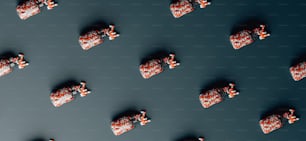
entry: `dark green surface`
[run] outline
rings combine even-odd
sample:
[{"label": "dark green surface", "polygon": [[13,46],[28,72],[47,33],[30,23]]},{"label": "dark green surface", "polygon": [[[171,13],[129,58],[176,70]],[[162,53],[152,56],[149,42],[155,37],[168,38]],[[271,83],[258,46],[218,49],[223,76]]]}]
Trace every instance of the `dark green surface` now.
[{"label": "dark green surface", "polygon": [[[118,0],[114,1],[98,0],[59,0],[59,6],[51,11],[45,10],[40,14],[25,21],[20,20],[15,11],[16,1],[1,1],[0,8],[0,52],[12,51],[16,52],[22,51],[31,64],[25,70],[16,70],[11,74],[1,78],[0,83],[1,88],[0,107],[0,124],[1,140],[12,141],[30,141],[36,138],[44,138],[53,137],[59,141],[94,141],[98,140],[113,141],[174,141],[179,138],[190,134],[206,136],[207,141],[305,141],[306,125],[304,118],[306,111],[305,80],[294,82],[289,73],[289,68],[293,60],[306,52],[306,42],[304,38],[306,30],[306,2],[302,0],[251,0],[247,1],[239,0],[213,0],[212,5],[204,9],[196,11],[179,19],[174,19],[170,13],[168,0]],[[228,39],[231,29],[242,21],[256,18],[262,20],[267,24],[272,36],[266,40],[257,42],[240,50],[233,50]],[[202,88],[216,79],[227,79],[235,81],[241,93],[236,99],[226,101],[209,109],[203,109],[199,103],[198,96]],[[144,80],[137,69],[142,58],[159,49],[175,52],[182,65],[176,69],[165,72],[149,80]],[[117,31],[121,33],[120,37],[113,41],[107,41],[102,45],[85,52],[81,48],[78,43],[78,37],[81,29],[98,20],[117,25]],[[280,105],[287,105],[295,107],[301,120],[294,124],[283,128],[269,135],[264,135],[257,124],[262,113]],[[51,89],[58,84],[70,79],[86,80],[93,93],[85,97],[81,98],[60,108],[55,108],[50,104],[49,96]],[[110,129],[110,122],[112,117],[128,108],[147,109],[149,115],[152,119],[152,123],[144,127],[140,127],[128,133],[118,137],[114,136]]]}]

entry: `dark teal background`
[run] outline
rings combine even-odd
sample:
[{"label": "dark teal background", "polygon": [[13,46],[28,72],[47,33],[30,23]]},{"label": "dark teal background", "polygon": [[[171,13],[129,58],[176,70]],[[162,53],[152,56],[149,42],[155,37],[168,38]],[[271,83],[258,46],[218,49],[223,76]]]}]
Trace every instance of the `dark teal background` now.
[{"label": "dark teal background", "polygon": [[[44,10],[39,14],[25,21],[20,20],[15,9],[17,4],[16,0],[3,0],[0,5],[0,53],[10,51],[17,52],[23,52],[30,65],[23,70],[16,70],[12,73],[0,79],[0,130],[1,140],[10,141],[31,141],[35,139],[53,137],[59,141],[94,141],[98,140],[113,141],[175,141],[180,138],[188,135],[205,136],[207,141],[305,141],[306,125],[304,118],[306,111],[306,79],[295,83],[289,74],[289,68],[293,61],[306,54],[306,42],[304,36],[306,32],[306,2],[302,0],[230,0],[213,0],[212,5],[204,9],[199,9],[179,19],[174,19],[169,11],[169,0],[59,0],[59,6],[50,11]],[[251,19],[256,19],[267,24],[272,36],[239,50],[234,50],[229,41],[229,36],[233,28]],[[163,73],[148,80],[144,80],[139,73],[138,66],[143,57],[158,50],[164,50],[176,53],[178,58],[181,62],[181,66],[173,70],[168,70]],[[209,109],[202,109],[198,97],[202,88],[218,79],[224,79],[236,82],[241,94],[234,99],[226,101]],[[78,43],[78,37],[82,29],[97,21],[102,21],[115,24],[121,36],[113,41],[107,41],[103,44],[88,51],[83,51]],[[110,129],[110,123],[113,116],[129,108],[140,109],[146,109],[153,122],[146,126],[137,128],[128,133],[118,137],[114,136]],[[294,124],[283,128],[268,135],[263,134],[258,124],[261,115],[270,110],[282,106],[291,106],[296,108],[301,120]],[[50,92],[56,85],[71,79],[79,81],[83,80],[87,81],[92,93],[86,97],[78,98],[74,101],[59,108],[54,108],[49,99]]]}]

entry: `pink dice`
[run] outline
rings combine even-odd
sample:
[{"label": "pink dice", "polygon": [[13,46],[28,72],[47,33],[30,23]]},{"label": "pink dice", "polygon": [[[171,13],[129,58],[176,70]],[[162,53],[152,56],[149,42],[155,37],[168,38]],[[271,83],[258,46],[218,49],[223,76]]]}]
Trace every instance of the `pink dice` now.
[{"label": "pink dice", "polygon": [[289,122],[287,123],[292,124],[300,119],[294,115],[295,110],[294,109],[290,109],[286,112],[285,112],[281,115],[277,114],[273,114],[264,118],[259,121],[259,124],[264,134],[268,134],[278,129],[279,129],[284,126],[285,123],[283,122],[285,118]]},{"label": "pink dice", "polygon": [[212,4],[206,0],[174,0],[170,5],[170,9],[172,14],[175,18],[179,18],[185,15],[194,11],[194,9],[195,5],[199,5],[200,8],[205,8],[206,6]]},{"label": "pink dice", "polygon": [[17,67],[20,69],[22,69],[29,65],[29,63],[28,63],[24,60],[24,56],[21,52],[18,56],[14,57],[5,58],[0,60],[0,77],[8,74],[12,72],[14,68],[15,64],[19,66]]},{"label": "pink dice", "polygon": [[139,122],[141,126],[143,126],[152,121],[150,119],[149,120],[146,114],[146,111],[142,110],[140,112],[136,114],[128,115],[121,117],[111,122],[111,128],[114,134],[114,135],[118,136],[131,130],[135,128],[135,123]]},{"label": "pink dice", "polygon": [[144,79],[147,79],[152,77],[162,72],[163,72],[162,61],[158,59],[152,59],[154,60],[150,60],[145,63],[140,65],[139,69],[141,74]]},{"label": "pink dice", "polygon": [[62,88],[55,91],[51,93],[50,98],[50,99],[52,103],[55,107],[59,107],[74,100],[77,93],[80,93],[80,96],[83,97],[87,96],[90,92],[91,93],[86,87],[86,82],[82,81],[79,85],[74,85],[67,87]]},{"label": "pink dice", "polygon": [[233,98],[239,94],[239,93],[235,88],[235,84],[233,83],[229,83],[228,86],[226,86],[222,88],[215,88],[201,93],[199,97],[200,102],[204,109],[205,108],[210,108],[210,107],[223,101],[223,100],[226,96],[230,98]]},{"label": "pink dice", "polygon": [[298,64],[291,67],[289,68],[291,69],[289,69],[293,79],[296,81],[299,81],[306,77],[306,62],[302,62],[298,63]]},{"label": "pink dice", "polygon": [[174,54],[170,54],[168,55],[170,56],[159,59],[152,59],[148,61],[147,61],[139,66],[139,69],[141,74],[144,79],[148,79],[162,72],[163,72],[163,67],[167,65],[169,65],[169,69],[173,69],[181,64],[175,60],[175,56]]},{"label": "pink dice", "polygon": [[104,37],[108,37],[109,40],[113,40],[118,37],[119,37],[119,34],[115,32],[115,26],[110,24],[108,28],[104,28],[100,30],[92,30],[84,34],[79,37],[79,43],[83,50],[88,50],[103,43],[104,41]]},{"label": "pink dice", "polygon": [[248,30],[244,30],[242,31],[241,31],[235,34],[230,36],[230,40],[234,49],[239,49],[250,44],[254,42],[254,40],[252,36],[252,31]]},{"label": "pink dice", "polygon": [[57,6],[57,3],[54,2],[54,0],[27,0],[17,5],[17,6],[16,10],[18,15],[20,18],[20,19],[25,20],[31,17],[40,13],[42,11],[39,9],[45,5],[46,5],[48,10],[50,10]]},{"label": "pink dice", "polygon": [[194,9],[192,4],[193,3],[188,0],[180,0],[174,3],[170,4],[170,9],[172,13],[172,14],[175,18],[179,18],[187,14],[192,12],[193,10],[194,12]]},{"label": "pink dice", "polygon": [[265,31],[265,25],[259,25],[259,27],[255,28],[252,30],[243,30],[235,34],[231,35],[230,36],[230,41],[234,49],[241,49],[241,48],[253,43],[258,37],[261,40],[265,39],[267,37],[271,35]]}]

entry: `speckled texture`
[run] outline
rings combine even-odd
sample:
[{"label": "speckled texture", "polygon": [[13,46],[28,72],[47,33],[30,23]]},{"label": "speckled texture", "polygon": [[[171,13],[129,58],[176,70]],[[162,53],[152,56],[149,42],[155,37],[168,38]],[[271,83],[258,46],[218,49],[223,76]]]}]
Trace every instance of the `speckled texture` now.
[{"label": "speckled texture", "polygon": [[[251,0],[247,1],[241,0],[213,0],[211,5],[204,9],[197,9],[193,12],[179,19],[175,19],[171,14],[168,0],[59,0],[59,6],[50,11],[44,10],[40,14],[25,21],[19,19],[15,10],[17,1],[1,1],[0,8],[0,53],[11,51],[16,53],[23,52],[30,65],[21,71],[17,69],[12,73],[0,79],[1,92],[0,99],[0,125],[1,139],[8,141],[31,141],[41,138],[46,139],[52,137],[59,141],[93,141],[97,140],[114,141],[175,141],[185,136],[205,136],[207,141],[305,141],[306,125],[304,118],[306,113],[305,93],[306,80],[295,82],[288,71],[293,61],[306,54],[306,42],[304,38],[306,30],[306,2],[302,0]],[[272,35],[265,40],[256,42],[239,50],[233,50],[229,40],[229,36],[235,26],[240,25],[249,21],[257,21],[264,22]],[[168,70],[148,80],[143,79],[138,69],[141,60],[151,53],[160,50],[174,52],[182,65],[173,70]],[[201,90],[211,83],[220,79],[234,81],[241,94],[235,98],[228,100],[208,109],[203,109],[198,98]],[[107,24],[114,23],[121,36],[113,41],[105,41],[102,45],[87,51],[83,51],[78,42],[79,33],[89,25],[102,21]],[[294,124],[283,128],[268,135],[263,134],[258,123],[262,114],[276,107],[294,106],[302,120]],[[110,122],[113,117],[127,109],[147,109],[148,115],[153,121],[144,127],[138,127],[128,133],[118,137],[114,136],[110,127]],[[78,98],[74,101],[59,108],[52,107],[49,97],[51,91],[55,86],[68,80],[85,81],[92,93],[83,98]]]}]

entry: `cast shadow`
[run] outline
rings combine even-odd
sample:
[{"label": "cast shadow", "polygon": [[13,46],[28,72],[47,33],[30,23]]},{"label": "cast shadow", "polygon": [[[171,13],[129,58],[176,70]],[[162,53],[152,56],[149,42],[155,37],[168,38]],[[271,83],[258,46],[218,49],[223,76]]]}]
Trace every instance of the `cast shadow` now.
[{"label": "cast shadow", "polygon": [[276,114],[281,115],[285,112],[287,112],[290,108],[294,108],[291,104],[284,102],[280,102],[276,104],[275,104],[272,106],[268,108],[269,109],[261,113],[263,114],[260,115],[260,119],[262,119],[271,115]]},{"label": "cast shadow", "polygon": [[178,138],[173,141],[198,141],[198,138],[202,136],[198,136],[193,133],[187,133],[189,134],[185,134],[185,135]]},{"label": "cast shadow", "polygon": [[47,140],[41,137],[37,137],[29,140],[27,141],[47,141]]},{"label": "cast shadow", "polygon": [[205,92],[212,89],[217,88],[222,88],[226,86],[229,86],[227,85],[231,82],[234,82],[224,78],[218,78],[216,79],[215,80],[210,82],[211,83],[207,83],[203,85],[202,86],[201,93],[204,92]]},{"label": "cast shadow", "polygon": [[100,30],[104,28],[108,28],[108,25],[106,24],[107,23],[101,20],[97,20],[95,21],[94,21],[90,23],[87,24],[85,24],[89,26],[84,26],[86,27],[80,29],[79,31],[80,35],[82,35],[86,34],[86,33],[91,31],[94,30]]},{"label": "cast shadow", "polygon": [[302,52],[304,53],[301,53],[295,58],[291,61],[291,66],[294,66],[302,62],[306,61],[306,52]]},{"label": "cast shadow", "polygon": [[18,0],[16,1],[17,3],[15,4],[19,5],[23,4],[25,2],[29,0]]},{"label": "cast shadow", "polygon": [[[230,36],[231,35],[235,34],[243,30],[253,30],[255,28],[259,27],[259,25],[264,24],[262,25],[266,25],[266,21],[265,21],[261,18],[257,16],[258,17],[253,17],[241,20],[242,21],[239,21],[235,24],[234,25],[230,32]],[[271,32],[269,31],[267,26],[266,29],[266,31],[267,30],[269,34]]]},{"label": "cast shadow", "polygon": [[79,83],[80,82],[75,80],[77,79],[68,79],[68,80],[58,84],[54,86],[53,87],[51,91],[54,92],[55,92],[60,89],[73,86],[74,85],[78,85]]},{"label": "cast shadow", "polygon": [[[176,54],[174,52],[170,52],[166,49],[162,48],[159,49],[157,49],[154,51],[145,55],[146,56],[142,58],[140,63],[143,64],[150,60],[155,59],[162,59],[169,56],[170,53]],[[177,61],[178,62],[180,61],[178,60],[177,60],[176,56],[175,58]]]},{"label": "cast shadow", "polygon": [[116,114],[112,117],[112,121],[117,120],[125,116],[132,116],[139,113],[139,110],[135,109],[137,108],[131,107],[129,108],[128,108],[121,112],[117,114]]},{"label": "cast shadow", "polygon": [[170,4],[178,2],[180,0],[170,0]]},{"label": "cast shadow", "polygon": [[7,50],[9,51],[5,51],[0,54],[0,59],[7,59],[11,57],[16,57],[17,56],[13,51]]}]

